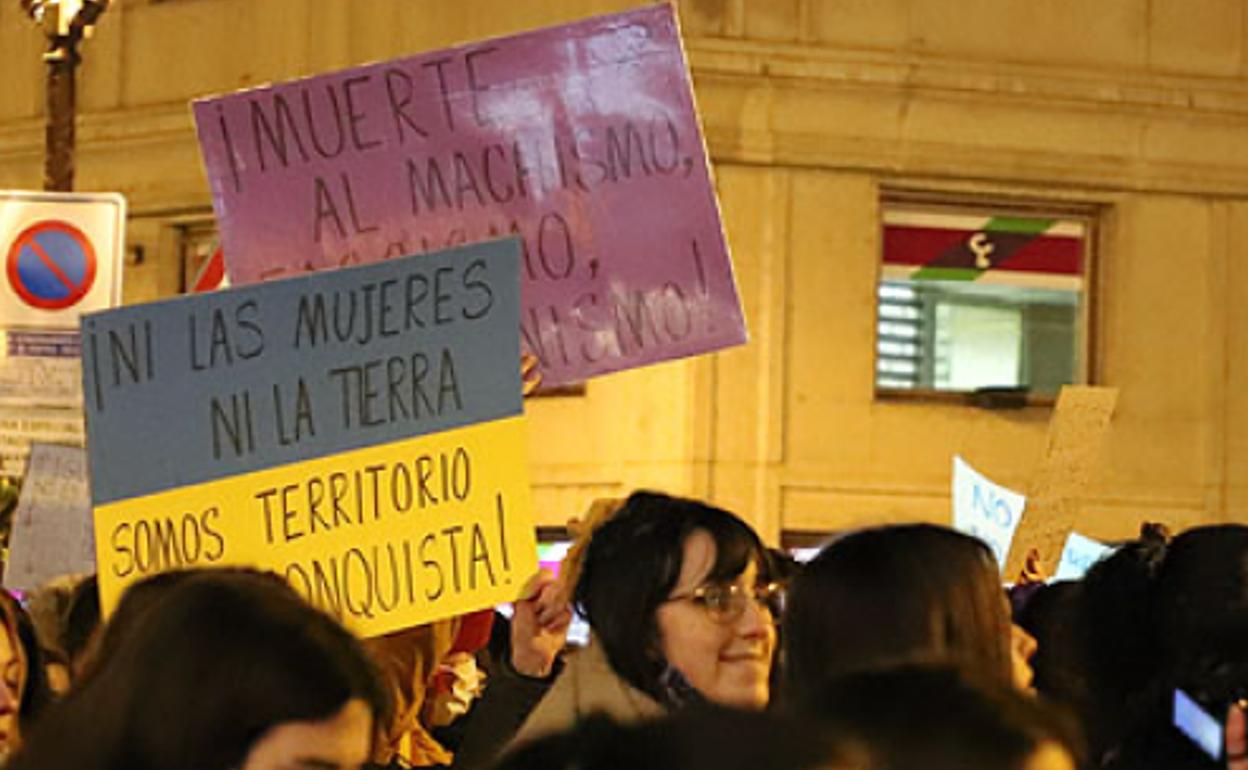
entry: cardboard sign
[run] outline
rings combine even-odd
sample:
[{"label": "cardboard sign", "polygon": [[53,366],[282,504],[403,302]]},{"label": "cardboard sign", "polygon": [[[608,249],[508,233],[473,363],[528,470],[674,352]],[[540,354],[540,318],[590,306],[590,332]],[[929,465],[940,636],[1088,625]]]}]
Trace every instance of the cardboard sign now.
[{"label": "cardboard sign", "polygon": [[1000,566],[1004,568],[1014,534],[1022,518],[1027,501],[1023,495],[996,484],[978,472],[960,457],[955,456],[953,460],[952,488],[953,510],[953,525],[955,529],[979,538],[988,544]]},{"label": "cardboard sign", "polygon": [[662,5],[199,101],[194,111],[231,283],[241,285],[311,270],[365,263],[510,234],[523,238],[521,330],[525,347],[539,359],[545,385],[555,386],[595,375],[740,344],[747,338],[673,8]]},{"label": "cardboard sign", "polygon": [[519,306],[519,242],[509,239],[369,266],[89,315],[84,321],[84,383],[102,601],[110,607],[126,584],[156,571],[188,566],[253,565],[283,573],[296,589],[364,635],[380,634],[514,599],[536,566],[515,329]]},{"label": "cardboard sign", "polygon": [[[82,409],[39,409],[26,407],[16,408],[0,406],[0,475],[21,478],[25,475],[29,456],[35,443],[70,445],[81,448],[85,445]],[[81,391],[81,380],[77,388]]]},{"label": "cardboard sign", "polygon": [[1114,552],[1114,548],[1075,532],[1071,532],[1062,551],[1057,570],[1053,577],[1055,581],[1080,580],[1096,562]]},{"label": "cardboard sign", "polygon": [[1117,388],[1085,386],[1063,386],[1049,427],[1044,457],[1028,495],[1029,506],[1013,542],[1005,574],[1010,580],[1021,573],[1029,553],[1034,551],[1038,558],[1036,565],[1044,574],[1053,574],[1067,539],[1077,522],[1080,500],[1100,462],[1100,454],[1118,396]]},{"label": "cardboard sign", "polygon": [[95,571],[95,551],[85,449],[78,447],[35,443],[32,447],[28,467],[14,516],[8,558],[4,571],[4,585],[9,589],[31,590],[54,578],[69,574],[83,574]]}]

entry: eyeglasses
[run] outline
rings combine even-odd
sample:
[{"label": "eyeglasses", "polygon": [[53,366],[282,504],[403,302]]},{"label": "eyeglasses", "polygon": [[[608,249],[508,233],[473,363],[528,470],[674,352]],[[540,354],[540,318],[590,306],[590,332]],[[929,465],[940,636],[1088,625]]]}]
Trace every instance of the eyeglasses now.
[{"label": "eyeglasses", "polygon": [[748,587],[739,583],[726,584],[722,583],[705,584],[689,592],[668,597],[666,602],[689,601],[701,607],[714,622],[726,624],[734,622],[744,614],[748,601],[752,598],[760,608],[767,611],[773,619],[778,619],[783,611],[785,591],[783,584],[775,582]]}]

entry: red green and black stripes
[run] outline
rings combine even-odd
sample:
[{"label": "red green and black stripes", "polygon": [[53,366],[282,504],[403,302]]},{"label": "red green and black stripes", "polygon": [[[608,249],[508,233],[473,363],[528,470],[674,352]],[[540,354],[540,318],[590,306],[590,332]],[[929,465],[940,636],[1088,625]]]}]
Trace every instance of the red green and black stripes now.
[{"label": "red green and black stripes", "polygon": [[884,224],[884,263],[891,273],[901,272],[895,268],[912,268],[905,277],[916,280],[975,281],[990,271],[1011,271],[1077,279],[1081,275],[1086,227],[1079,221],[1001,216],[981,217],[909,212],[887,212]]}]

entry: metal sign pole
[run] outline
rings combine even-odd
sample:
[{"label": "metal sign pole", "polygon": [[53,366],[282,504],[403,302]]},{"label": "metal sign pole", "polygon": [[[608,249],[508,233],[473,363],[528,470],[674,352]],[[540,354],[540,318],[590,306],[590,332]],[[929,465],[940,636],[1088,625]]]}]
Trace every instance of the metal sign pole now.
[{"label": "metal sign pole", "polygon": [[110,0],[21,0],[23,8],[42,26],[50,44],[43,58],[48,66],[46,80],[45,178],[44,189],[50,191],[72,191],[75,166],[76,72],[80,59],[77,47],[83,38],[89,36],[95,22],[108,6]]}]

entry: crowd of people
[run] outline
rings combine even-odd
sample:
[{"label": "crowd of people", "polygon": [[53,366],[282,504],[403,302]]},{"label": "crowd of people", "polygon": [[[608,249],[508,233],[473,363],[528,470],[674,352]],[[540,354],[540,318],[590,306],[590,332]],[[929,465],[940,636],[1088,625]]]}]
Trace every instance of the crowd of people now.
[{"label": "crowd of people", "polygon": [[[1242,698],[1248,694],[1248,526],[1205,526],[1174,536],[1154,525],[1097,563],[1081,581],[1004,585],[990,548],[973,537],[931,524],[884,526],[836,535],[805,565],[767,547],[743,519],[703,502],[638,491],[588,518],[558,577],[537,575],[506,617],[489,610],[361,641],[273,575],[245,568],[165,572],[131,586],[109,618],[102,620],[95,579],[60,582],[20,601],[1,594],[0,734],[10,770],[322,770],[421,766],[531,770],[818,768],[828,770],[1119,770],[1248,769]],[[564,644],[574,611],[588,621],[592,638],[582,649]]]}]

